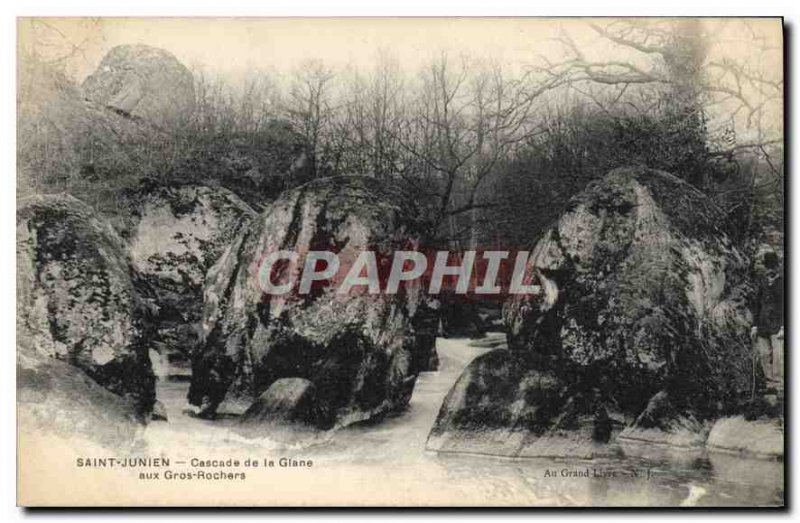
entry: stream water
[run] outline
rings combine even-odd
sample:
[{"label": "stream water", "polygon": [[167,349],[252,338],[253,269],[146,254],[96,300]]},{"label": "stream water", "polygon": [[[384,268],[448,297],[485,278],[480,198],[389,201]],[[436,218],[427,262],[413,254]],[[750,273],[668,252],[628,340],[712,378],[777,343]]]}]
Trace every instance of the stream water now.
[{"label": "stream water", "polygon": [[272,458],[289,457],[313,462],[313,471],[292,471],[305,486],[303,492],[295,492],[299,498],[322,504],[500,505],[689,506],[777,505],[783,503],[783,462],[749,459],[723,454],[666,449],[652,446],[628,445],[619,448],[619,457],[593,460],[513,459],[457,454],[438,454],[425,450],[425,442],[445,395],[466,365],[485,350],[491,340],[482,347],[472,346],[467,340],[437,339],[440,370],[419,376],[408,410],[399,416],[372,425],[350,427],[313,440],[314,445],[298,444],[288,447],[266,437],[257,440],[243,438],[234,431],[235,417],[225,417],[212,421],[194,418],[184,410],[188,382],[160,381],[158,393],[167,410],[169,423],[151,423],[144,436],[148,451],[188,458],[268,456]]}]

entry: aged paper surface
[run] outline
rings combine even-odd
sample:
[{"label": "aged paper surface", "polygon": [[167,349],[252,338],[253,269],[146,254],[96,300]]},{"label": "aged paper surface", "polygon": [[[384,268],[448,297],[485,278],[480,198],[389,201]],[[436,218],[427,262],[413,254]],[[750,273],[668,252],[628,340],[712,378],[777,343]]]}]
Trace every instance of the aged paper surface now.
[{"label": "aged paper surface", "polygon": [[472,19],[20,18],[18,22],[17,333],[18,503],[23,506],[573,506],[784,506],[784,279],[783,26],[779,18]]}]

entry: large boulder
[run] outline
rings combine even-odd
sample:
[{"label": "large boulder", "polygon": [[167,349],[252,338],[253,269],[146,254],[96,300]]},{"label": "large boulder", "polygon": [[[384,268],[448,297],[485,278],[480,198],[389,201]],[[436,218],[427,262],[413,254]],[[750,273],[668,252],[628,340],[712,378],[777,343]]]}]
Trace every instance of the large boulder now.
[{"label": "large boulder", "polygon": [[163,154],[169,143],[168,135],[147,121],[127,117],[85,98],[80,88],[55,67],[34,59],[20,59],[18,79],[18,195],[36,194],[64,187],[65,181],[69,179],[70,193],[82,197],[107,214],[115,210],[117,190],[156,158]]},{"label": "large boulder", "polygon": [[96,71],[85,79],[82,86],[87,99],[110,108],[124,115],[142,118],[158,125],[163,125],[173,123],[187,115],[194,105],[194,83],[192,74],[175,56],[165,50],[145,45],[122,45],[112,48],[103,58]]},{"label": "large boulder", "polygon": [[35,437],[47,437],[53,435],[70,439],[71,443],[83,443],[98,444],[114,452],[121,452],[132,448],[142,428],[143,418],[137,404],[128,397],[122,397],[101,386],[80,369],[65,362],[39,355],[32,347],[30,351],[21,348],[17,373],[18,428],[26,443]]},{"label": "large boulder", "polygon": [[316,387],[311,381],[301,378],[283,378],[276,381],[251,404],[232,428],[236,433],[247,438],[268,438],[270,443],[286,448],[306,448],[329,440],[330,434],[320,429],[318,421],[323,414],[318,411],[321,404],[317,397]]},{"label": "large boulder", "polygon": [[354,287],[349,295],[336,295],[340,274],[333,278],[332,285],[312,288],[311,293],[275,296],[262,293],[257,280],[259,265],[267,253],[285,249],[303,254],[311,250],[337,251],[343,267],[365,249],[389,256],[397,249],[410,249],[419,233],[412,202],[395,188],[368,177],[346,176],[314,181],[279,198],[235,240],[209,272],[205,294],[204,332],[205,346],[195,354],[189,402],[202,408],[201,415],[213,416],[226,394],[256,398],[280,378],[304,378],[316,386],[316,425],[322,428],[341,426],[398,411],[407,405],[419,369],[414,367],[416,343],[412,320],[423,294],[413,285],[396,294],[367,294],[365,287]]},{"label": "large boulder", "polygon": [[290,425],[296,423],[307,425],[315,423],[317,416],[315,409],[317,404],[316,397],[316,389],[313,383],[308,380],[300,378],[283,378],[274,382],[247,410],[242,416],[240,423],[247,425],[278,424]]},{"label": "large boulder", "polygon": [[603,402],[599,394],[584,395],[571,392],[563,379],[554,372],[523,368],[505,349],[497,349],[480,356],[470,363],[446,397],[438,417],[427,441],[427,449],[437,451],[500,455],[508,457],[577,457],[587,459],[608,454],[610,449],[602,445],[621,427],[621,417],[612,405]]},{"label": "large boulder", "polygon": [[133,271],[122,242],[109,225],[96,218],[88,206],[65,194],[24,198],[17,208],[17,327],[19,342],[19,363],[23,369],[39,369],[44,361],[59,360],[79,369],[99,385],[134,404],[139,415],[149,414],[155,399],[154,378],[144,340],[147,310],[134,291]]},{"label": "large boulder", "polygon": [[[506,379],[478,382],[482,361],[473,363],[479,368],[468,370],[461,387],[478,395],[469,402],[457,401],[458,394],[446,400],[432,436],[433,446],[445,451],[455,446],[444,435],[473,431],[471,423],[481,426],[480,417],[468,416],[463,405],[482,404],[486,410],[537,411],[539,429],[524,429],[528,435],[551,434],[561,421],[566,408],[551,409],[552,397],[520,392],[499,394],[495,386],[516,390],[529,380],[530,372],[558,382],[558,401],[574,405],[594,427],[605,425],[605,430],[584,430],[586,444],[611,440],[622,422],[669,430],[703,429],[697,421],[742,408],[754,388],[762,387],[762,376],[754,372],[749,341],[750,314],[748,308],[747,261],[731,246],[722,228],[723,214],[698,190],[670,174],[643,168],[615,170],[577,196],[555,225],[545,232],[532,251],[525,274],[525,284],[539,284],[541,293],[513,296],[503,309],[508,332],[509,350],[495,358],[504,359],[514,372]],[[497,422],[497,430],[508,433],[521,429],[514,416]],[[652,415],[641,416],[650,403]],[[478,394],[479,382],[487,391]],[[585,455],[585,445],[578,454]]]},{"label": "large boulder", "polygon": [[189,361],[191,352],[200,339],[203,291],[206,273],[243,226],[257,215],[252,209],[227,189],[192,185],[148,186],[129,192],[126,198],[131,208],[127,214],[133,218],[130,227],[129,249],[134,268],[153,293],[158,312],[154,319],[158,344],[174,362]]}]

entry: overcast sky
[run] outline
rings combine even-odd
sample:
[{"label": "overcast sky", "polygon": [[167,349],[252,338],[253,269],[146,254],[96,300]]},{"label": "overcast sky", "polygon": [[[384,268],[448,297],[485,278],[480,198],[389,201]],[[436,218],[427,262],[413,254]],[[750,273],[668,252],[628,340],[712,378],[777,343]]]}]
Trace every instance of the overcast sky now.
[{"label": "overcast sky", "polygon": [[[337,70],[349,66],[368,71],[379,53],[390,55],[404,71],[413,72],[443,51],[454,57],[463,54],[500,63],[508,73],[537,62],[542,55],[556,61],[563,56],[564,46],[554,40],[562,30],[568,32],[588,59],[603,60],[648,60],[646,55],[611,44],[589,28],[590,19],[416,18],[394,19],[346,19],[144,18],[62,19],[20,19],[18,26],[20,48],[29,48],[35,42],[36,52],[46,56],[70,55],[65,67],[78,83],[96,68],[102,58],[112,47],[123,44],[141,43],[167,49],[192,70],[222,76],[234,85],[255,71],[268,71],[281,74],[289,73],[308,59],[318,59]],[[708,52],[710,59],[734,58],[739,62],[747,62],[778,79],[782,76],[781,21],[774,18],[749,20],[746,25],[732,19],[722,20],[707,19],[703,22],[710,41]],[[754,36],[778,51],[764,52],[754,47]],[[779,112],[773,118],[775,127],[782,127]],[[612,20],[604,18],[599,24],[608,24]],[[80,52],[70,52],[76,45]]]},{"label": "overcast sky", "polygon": [[[34,32],[39,52],[62,54],[72,45],[79,45],[83,52],[70,61],[70,71],[78,82],[91,73],[108,50],[119,44],[143,43],[169,50],[188,66],[228,76],[255,69],[270,69],[286,73],[305,60],[315,57],[334,67],[348,66],[369,67],[379,51],[387,52],[398,60],[402,67],[413,70],[443,51],[494,60],[510,67],[533,63],[539,55],[555,56],[562,47],[552,40],[563,29],[573,36],[585,52],[604,53],[608,44],[587,28],[589,19],[532,19],[475,18],[423,19],[257,19],[213,18],[110,18],[99,20],[63,19],[20,19],[19,32],[22,45],[30,38],[32,24],[39,23],[40,30]],[[748,36],[728,23],[706,20],[709,32],[720,44],[710,52],[748,53]],[[750,21],[756,30],[770,38],[775,45],[780,45],[780,20],[761,19]]]},{"label": "overcast sky", "polygon": [[[556,45],[551,41],[559,26],[548,20],[518,19],[228,19],[128,19],[104,19],[95,23],[79,19],[52,19],[45,22],[59,30],[51,38],[53,52],[62,39],[81,45],[86,50],[79,59],[71,62],[71,71],[79,81],[91,72],[109,49],[119,44],[141,43],[167,49],[188,66],[231,77],[252,69],[270,69],[287,73],[306,59],[319,59],[334,67],[351,65],[362,68],[370,67],[378,51],[387,52],[398,60],[403,68],[413,70],[440,52],[463,53],[479,58],[494,59],[511,67],[532,62],[537,55]],[[23,40],[29,30],[29,21],[21,21],[20,34]]]}]

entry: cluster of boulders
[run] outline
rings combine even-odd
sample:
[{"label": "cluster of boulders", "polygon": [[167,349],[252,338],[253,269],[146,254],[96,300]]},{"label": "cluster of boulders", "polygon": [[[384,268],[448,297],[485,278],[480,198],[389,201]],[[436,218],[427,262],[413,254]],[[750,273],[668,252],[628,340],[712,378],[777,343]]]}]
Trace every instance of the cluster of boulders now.
[{"label": "cluster of boulders", "polygon": [[[89,207],[68,195],[33,196],[20,201],[17,212],[17,323],[19,396],[21,405],[30,406],[24,419],[38,427],[55,424],[62,430],[71,429],[96,435],[102,439],[115,431],[148,417],[156,400],[153,375],[146,345],[148,309],[135,290],[136,275],[126,251],[125,244],[108,224],[97,218]],[[120,422],[107,428],[95,424],[98,419],[113,420]],[[74,414],[84,411],[84,416]]]},{"label": "cluster of boulders", "polygon": [[[66,194],[36,195],[19,199],[17,211],[17,321],[20,418],[23,426],[77,433],[113,446],[123,440],[130,441],[140,423],[163,416],[163,407],[157,402],[152,357],[161,340],[173,341],[180,328],[167,320],[180,315],[184,330],[201,309],[203,275],[221,249],[222,236],[234,233],[240,222],[254,212],[225,190],[205,187],[164,187],[117,199],[129,208],[133,227],[132,239],[125,228],[115,228],[89,206]],[[33,78],[47,81],[31,83],[20,129],[44,118],[61,132],[67,145],[87,129],[99,135],[98,141],[140,141],[185,112],[194,102],[193,80],[189,71],[168,52],[145,46],[120,46],[111,50],[95,73],[79,88],[60,81],[56,76],[26,71]],[[93,164],[82,166],[82,176],[93,176]],[[68,161],[75,151],[53,151]],[[170,344],[180,350],[187,344]]]},{"label": "cluster of boulders", "polygon": [[[265,210],[261,217],[228,189],[188,183],[148,183],[119,195],[114,228],[88,206],[67,195],[35,196],[20,202],[18,210],[18,320],[21,401],[40,423],[53,422],[55,410],[87,412],[77,423],[92,426],[93,414],[107,410],[134,424],[165,415],[156,400],[156,375],[166,378],[173,372],[192,372],[190,400],[201,405],[201,414],[211,417],[226,394],[256,402],[244,420],[273,418],[276,423],[303,421],[313,427],[328,428],[398,412],[407,404],[417,373],[436,366],[435,342],[438,310],[415,288],[390,298],[362,296],[346,301],[324,293],[298,301],[272,304],[252,288],[251,268],[266,247],[279,243],[285,248],[303,249],[328,245],[348,254],[372,247],[390,252],[416,237],[414,203],[399,191],[367,178],[352,177],[310,184],[273,202],[258,202]],[[114,47],[80,89],[63,95],[68,99],[37,106],[51,112],[69,108],[64,123],[97,119],[128,136],[144,126],[165,127],[186,114],[194,99],[191,74],[170,53],[144,45]],[[220,168],[262,181],[251,159],[234,149],[220,156]],[[288,174],[294,177],[304,177],[312,160],[292,145]]]},{"label": "cluster of boulders", "polygon": [[[212,418],[225,408],[237,408],[248,434],[288,427],[327,430],[395,414],[407,407],[419,372],[437,369],[436,335],[479,336],[503,323],[509,348],[490,351],[469,364],[446,398],[427,442],[430,450],[524,456],[596,456],[610,452],[609,441],[643,442],[782,455],[782,423],[755,399],[782,395],[782,315],[782,260],[765,251],[758,254],[759,276],[754,284],[751,263],[731,243],[721,226],[725,217],[704,194],[673,175],[644,168],[618,169],[586,188],[533,248],[523,283],[540,285],[541,295],[514,295],[500,308],[430,297],[414,282],[395,294],[370,294],[364,289],[340,296],[336,285],[313,287],[309,293],[267,294],[259,284],[261,264],[271,252],[328,250],[353,261],[364,249],[387,255],[417,248],[425,239],[415,201],[397,187],[371,177],[349,176],[316,179],[259,206],[260,214],[227,189],[194,184],[146,185],[123,195],[128,217],[123,238],[88,206],[66,195],[35,196],[20,201],[17,212],[19,383],[25,422],[87,433],[98,423],[116,427],[99,432],[111,439],[131,434],[130,426],[152,418],[156,397],[152,355],[192,374],[188,400],[202,417]],[[123,46],[113,49],[82,88],[93,112],[99,105],[113,110],[116,118],[134,118],[162,125],[184,113],[194,99],[191,74],[171,54],[144,46]],[[232,153],[237,170],[250,174],[254,166]],[[56,412],[86,412],[85,416],[52,416]],[[752,357],[755,338],[759,347],[761,363]],[[278,272],[299,270],[288,264]]]}]

